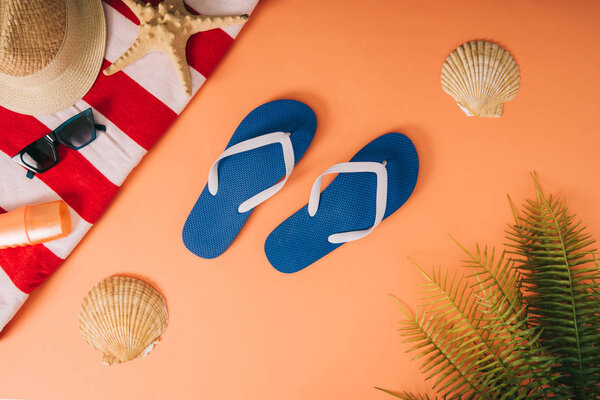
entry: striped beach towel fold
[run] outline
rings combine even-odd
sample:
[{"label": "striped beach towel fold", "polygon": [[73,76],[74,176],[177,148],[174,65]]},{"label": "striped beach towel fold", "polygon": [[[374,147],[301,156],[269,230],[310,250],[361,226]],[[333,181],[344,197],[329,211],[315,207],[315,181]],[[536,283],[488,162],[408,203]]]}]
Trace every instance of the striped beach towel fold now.
[{"label": "striped beach towel fold", "polygon": [[[127,176],[174,121],[190,100],[185,94],[169,58],[161,53],[151,53],[113,76],[105,76],[101,73],[90,91],[78,102],[70,108],[49,116],[33,117],[12,112],[0,107],[0,213],[13,210],[21,206],[63,199],[70,208],[73,230],[68,237],[33,246],[0,250],[0,331],[14,315],[32,291],[46,280],[60,265],[101,215]],[[28,144],[45,135],[69,118],[90,107],[97,123],[108,127],[94,142],[79,151],[59,149],[60,162],[52,169],[29,180],[25,176],[25,170],[10,158]],[[199,89],[231,45],[243,26],[232,26],[196,34],[190,39],[187,46],[187,56],[191,71],[193,94]],[[107,44],[103,69],[125,52],[137,36],[137,18],[121,0],[103,0],[107,24]],[[227,15],[250,14],[258,0],[185,0],[190,11],[210,15]]]}]

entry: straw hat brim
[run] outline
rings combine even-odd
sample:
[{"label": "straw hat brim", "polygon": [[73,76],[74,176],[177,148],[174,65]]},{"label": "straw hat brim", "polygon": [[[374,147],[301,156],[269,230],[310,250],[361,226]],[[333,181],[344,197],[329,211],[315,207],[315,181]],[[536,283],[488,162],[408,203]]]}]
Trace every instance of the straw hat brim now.
[{"label": "straw hat brim", "polygon": [[66,24],[64,42],[53,60],[40,70],[27,76],[13,76],[0,73],[0,105],[10,110],[27,115],[43,115],[52,114],[73,105],[87,93],[95,81],[102,65],[106,43],[106,24],[102,0],[66,0]]}]

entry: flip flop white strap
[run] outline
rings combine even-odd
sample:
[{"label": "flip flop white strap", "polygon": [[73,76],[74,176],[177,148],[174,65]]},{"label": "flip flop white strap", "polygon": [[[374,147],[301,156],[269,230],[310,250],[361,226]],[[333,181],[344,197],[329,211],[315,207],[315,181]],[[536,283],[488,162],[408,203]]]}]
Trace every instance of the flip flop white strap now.
[{"label": "flip flop white strap", "polygon": [[243,141],[232,146],[226,149],[212,165],[209,171],[208,182],[208,187],[210,194],[214,196],[217,194],[219,182],[218,173],[218,167],[219,161],[229,156],[266,146],[271,144],[280,143],[282,147],[286,173],[284,178],[274,185],[264,190],[245,201],[238,207],[238,212],[243,213],[249,211],[275,194],[283,187],[290,175],[294,167],[295,163],[294,153],[292,143],[290,139],[291,133],[283,132],[274,132]]},{"label": "flip flop white strap", "polygon": [[329,168],[316,179],[312,187],[308,207],[309,216],[313,217],[316,213],[319,206],[322,177],[327,174],[338,173],[362,173],[366,172],[375,173],[377,178],[376,201],[376,210],[375,221],[371,228],[364,230],[350,231],[333,234],[328,237],[328,241],[335,244],[339,243],[343,243],[360,239],[368,235],[382,220],[385,213],[387,201],[387,190],[388,184],[387,171],[385,166],[387,162],[382,163],[374,162],[348,162],[337,164]]}]

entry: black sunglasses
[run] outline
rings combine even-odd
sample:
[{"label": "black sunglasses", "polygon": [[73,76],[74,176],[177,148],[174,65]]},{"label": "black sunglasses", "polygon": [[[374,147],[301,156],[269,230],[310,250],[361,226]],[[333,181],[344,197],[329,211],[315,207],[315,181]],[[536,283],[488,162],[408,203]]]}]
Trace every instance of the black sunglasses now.
[{"label": "black sunglasses", "polygon": [[31,143],[13,157],[15,161],[27,169],[27,177],[31,179],[35,173],[42,173],[48,170],[57,164],[59,160],[56,147],[60,143],[74,150],[78,150],[86,146],[96,139],[96,130],[107,131],[104,125],[95,124],[91,108],[86,110],[72,117],[47,135]]}]

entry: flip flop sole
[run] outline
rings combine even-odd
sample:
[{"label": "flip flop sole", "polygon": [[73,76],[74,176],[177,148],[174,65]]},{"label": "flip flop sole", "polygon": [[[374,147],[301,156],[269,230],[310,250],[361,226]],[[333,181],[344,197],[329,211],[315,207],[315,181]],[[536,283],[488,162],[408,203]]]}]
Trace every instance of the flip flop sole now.
[{"label": "flip flop sole", "polygon": [[[256,194],[276,183],[285,176],[285,167],[280,144],[273,144],[230,156],[220,161],[218,170],[219,178],[219,187],[215,196],[211,195],[206,185],[185,222],[182,234],[184,244],[191,252],[200,257],[209,259],[217,257],[227,250],[242,228],[252,211],[238,213],[239,205]],[[312,109],[304,103],[293,100],[277,100],[262,105],[250,112],[239,125],[226,148],[243,141],[270,133],[279,131],[291,133],[290,139],[292,143],[296,163],[301,159],[313,139],[316,129],[316,117]]]},{"label": "flip flop sole", "polygon": [[[292,215],[278,226],[268,237],[265,243],[265,253],[272,266],[280,272],[289,273],[300,271],[342,245],[330,243],[327,239],[331,234],[371,228],[375,219],[376,177],[371,173],[353,173],[351,174],[340,174],[322,191],[316,215],[309,217],[308,204]],[[408,137],[399,133],[389,133],[375,139],[358,152],[350,161],[369,161],[380,162],[387,161],[386,166],[388,177],[387,202],[384,219],[399,209],[408,199],[412,193],[417,181],[419,165],[418,156],[414,145]]]}]

